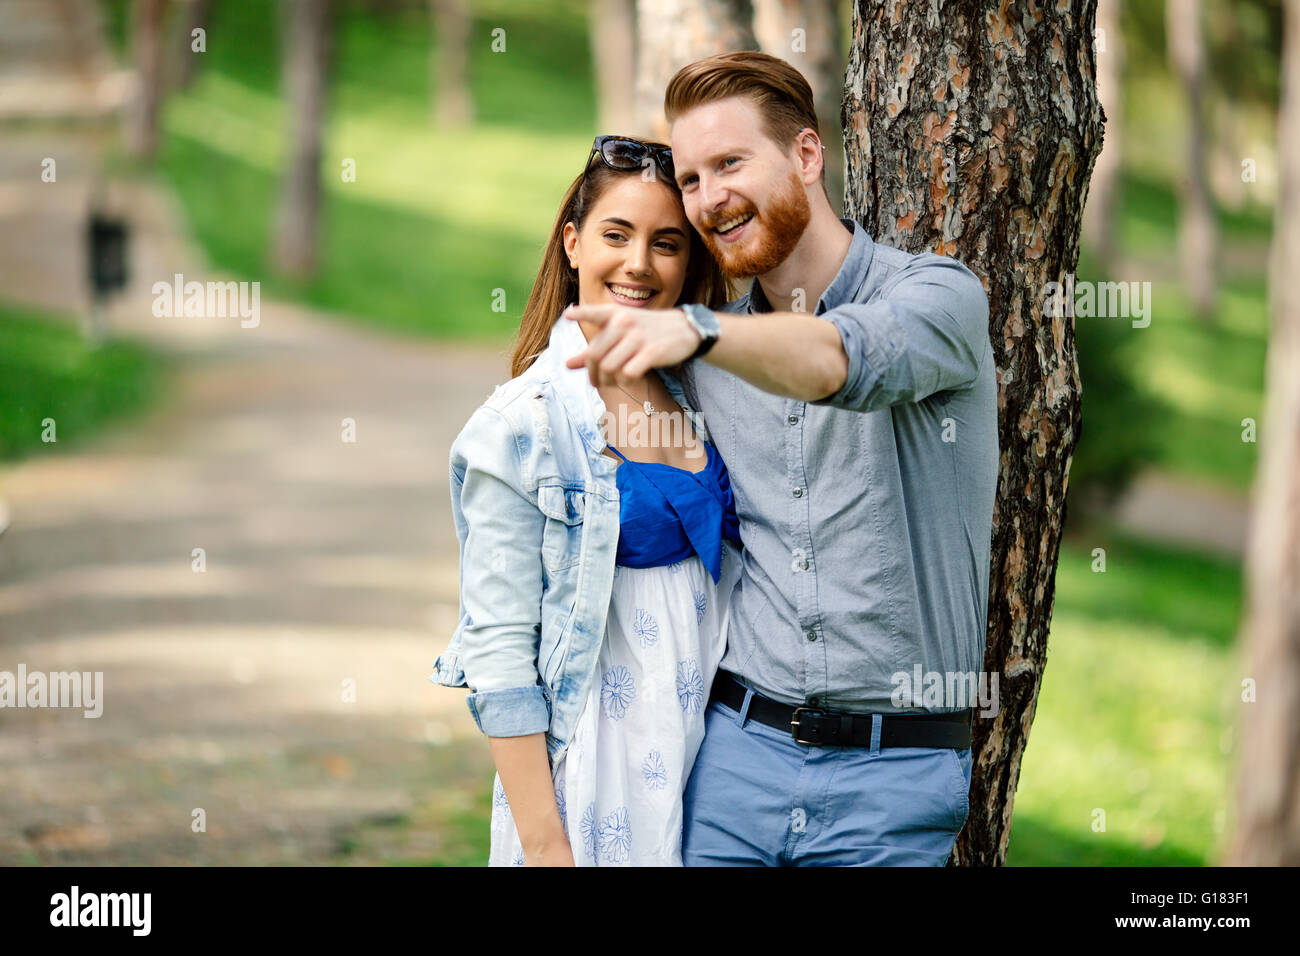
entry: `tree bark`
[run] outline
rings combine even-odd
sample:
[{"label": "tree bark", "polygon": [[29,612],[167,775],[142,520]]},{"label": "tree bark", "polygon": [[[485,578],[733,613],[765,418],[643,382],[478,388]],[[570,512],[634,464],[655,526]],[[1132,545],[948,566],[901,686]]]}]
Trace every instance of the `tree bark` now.
[{"label": "tree bark", "polygon": [[1216,291],[1215,261],[1216,230],[1207,172],[1207,122],[1205,102],[1205,52],[1201,26],[1201,0],[1166,0],[1166,33],[1171,66],[1184,91],[1187,108],[1187,134],[1185,148],[1186,173],[1179,180],[1179,249],[1183,278],[1190,296],[1194,313],[1205,324],[1213,320]]},{"label": "tree bark", "polygon": [[470,93],[468,73],[468,53],[470,41],[471,18],[466,0],[430,0],[430,12],[435,34],[432,50],[431,76],[434,92],[433,120],[436,125],[451,128],[465,127],[473,121],[473,105]]},{"label": "tree bark", "polygon": [[636,32],[636,0],[592,0],[590,19],[591,44],[598,104],[598,132],[607,134],[630,135],[636,124],[637,37]]},{"label": "tree bark", "polygon": [[1089,187],[1083,222],[1084,242],[1101,275],[1107,278],[1113,274],[1117,252],[1117,203],[1122,171],[1123,65],[1124,48],[1120,27],[1122,0],[1097,0],[1097,29],[1104,42],[1104,50],[1099,43],[1095,46],[1098,96],[1103,106],[1105,126],[1103,147],[1094,168]]},{"label": "tree bark", "polygon": [[915,253],[927,251],[956,257],[980,276],[990,300],[990,331],[998,380],[1000,475],[993,521],[986,670],[999,675],[1000,711],[991,718],[976,717],[970,816],[953,854],[961,866],[1004,863],[1016,787],[1044,667],[1070,460],[1080,430],[1080,389],[1072,319],[1042,314],[1042,289],[1076,268],[1083,202],[1103,131],[1092,44],[1096,0],[1036,5],[1031,11],[1006,0],[951,0],[941,6],[856,0],[845,97],[847,209],[880,242]]},{"label": "tree bark", "polygon": [[843,97],[845,58],[843,48],[837,0],[753,0],[755,34],[763,51],[786,60],[798,69],[809,82],[813,90],[820,134],[826,147],[825,153],[826,183],[832,206],[838,213],[843,209],[844,163],[841,129],[841,110]]},{"label": "tree bark", "polygon": [[191,86],[200,60],[208,54],[205,52],[196,52],[192,49],[193,42],[192,31],[198,28],[207,29],[210,9],[210,0],[181,0],[175,14],[172,37],[169,41],[170,53],[170,80],[172,89],[183,90]]},{"label": "tree bark", "polygon": [[686,64],[707,56],[727,51],[758,48],[753,29],[753,9],[750,0],[637,0],[638,69],[636,91],[636,128],[631,134],[667,142],[668,129],[662,110],[664,92],[668,82],[676,71]]},{"label": "tree bark", "polygon": [[273,257],[276,270],[282,275],[297,279],[307,278],[315,272],[317,255],[316,245],[321,197],[322,124],[324,116],[329,47],[330,0],[285,0],[284,47],[284,83],[286,106],[290,127],[289,152],[277,220],[276,240]]},{"label": "tree bark", "polygon": [[1242,638],[1249,648],[1249,668],[1244,676],[1254,681],[1255,700],[1244,702],[1238,787],[1238,818],[1228,865],[1300,866],[1300,546],[1300,375],[1300,303],[1286,291],[1300,264],[1300,10],[1290,2],[1286,6],[1282,56],[1282,96],[1278,124],[1279,199],[1276,210],[1270,281],[1273,322],[1268,348],[1267,403],[1260,438],[1260,459],[1247,559],[1248,610]]},{"label": "tree bark", "polygon": [[135,0],[132,9],[132,50],[137,82],[136,93],[129,115],[126,138],[129,151],[139,159],[152,159],[157,151],[159,113],[162,96],[163,70],[163,36],[164,0]]}]

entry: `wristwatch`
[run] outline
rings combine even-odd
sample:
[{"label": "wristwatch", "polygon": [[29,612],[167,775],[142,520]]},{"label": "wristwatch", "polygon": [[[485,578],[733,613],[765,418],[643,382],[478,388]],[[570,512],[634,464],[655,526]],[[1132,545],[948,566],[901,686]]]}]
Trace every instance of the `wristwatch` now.
[{"label": "wristwatch", "polygon": [[678,306],[684,313],[689,323],[701,336],[702,340],[693,354],[687,360],[698,358],[708,352],[719,338],[721,329],[719,319],[712,310],[704,306],[693,304],[687,304]]}]

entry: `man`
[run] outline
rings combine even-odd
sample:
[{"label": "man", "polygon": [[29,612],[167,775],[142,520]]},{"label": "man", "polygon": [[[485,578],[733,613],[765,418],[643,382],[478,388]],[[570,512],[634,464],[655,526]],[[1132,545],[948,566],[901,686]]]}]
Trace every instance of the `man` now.
[{"label": "man", "polygon": [[944,865],[969,812],[971,700],[922,695],[913,674],[926,674],[927,690],[965,686],[981,669],[985,638],[992,515],[998,460],[995,377],[986,297],[979,279],[955,260],[930,254],[912,255],[874,242],[857,222],[837,219],[824,189],[822,149],[810,87],[796,69],[774,57],[743,51],[708,58],[684,67],[669,83],[665,98],[674,163],[688,218],[730,276],[755,279],[746,295],[717,314],[698,306],[648,312],[605,305],[570,309],[566,316],[601,325],[601,331],[567,363],[605,384],[687,359],[687,387],[730,471],[744,543],[742,579],[733,592],[728,647],[712,690],[704,741],[684,794],[683,858],[686,865]]}]

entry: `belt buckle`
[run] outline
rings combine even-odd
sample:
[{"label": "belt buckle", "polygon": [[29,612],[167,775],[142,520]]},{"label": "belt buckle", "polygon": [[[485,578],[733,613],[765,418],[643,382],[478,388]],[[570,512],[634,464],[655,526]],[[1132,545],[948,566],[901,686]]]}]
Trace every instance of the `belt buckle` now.
[{"label": "belt buckle", "polygon": [[822,708],[807,706],[800,706],[795,708],[791,721],[793,739],[799,743],[808,745],[821,746],[823,742],[801,739],[799,736],[800,714],[805,712],[814,713],[819,716],[824,716],[825,712]]}]

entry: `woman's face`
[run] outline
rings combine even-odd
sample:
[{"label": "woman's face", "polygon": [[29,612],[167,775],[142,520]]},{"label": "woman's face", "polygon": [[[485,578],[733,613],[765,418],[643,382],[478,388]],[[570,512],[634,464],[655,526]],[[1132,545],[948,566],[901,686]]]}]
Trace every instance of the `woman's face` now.
[{"label": "woman's face", "polygon": [[680,297],[687,273],[690,227],[676,193],[658,181],[644,181],[640,175],[618,176],[589,211],[581,231],[570,222],[564,226],[564,245],[571,264],[577,269],[579,281],[579,305],[614,304],[638,308],[671,309]]}]

